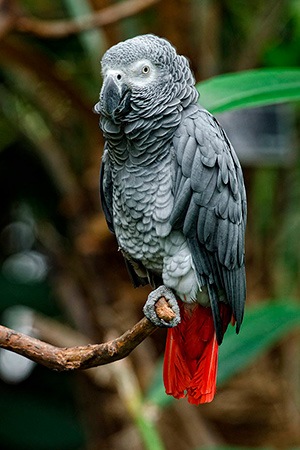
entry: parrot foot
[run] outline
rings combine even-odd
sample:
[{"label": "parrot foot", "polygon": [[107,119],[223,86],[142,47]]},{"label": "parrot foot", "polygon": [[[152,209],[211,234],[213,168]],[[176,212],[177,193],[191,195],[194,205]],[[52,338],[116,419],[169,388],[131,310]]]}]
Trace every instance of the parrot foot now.
[{"label": "parrot foot", "polygon": [[[169,328],[177,326],[181,322],[180,316],[180,312],[178,304],[175,296],[171,290],[165,286],[161,285],[150,293],[146,302],[143,308],[144,316],[149,320],[155,325],[159,327],[169,327]],[[172,309],[171,313],[167,319],[161,318],[159,316],[159,301],[163,298],[166,300],[169,307],[168,309]]]}]

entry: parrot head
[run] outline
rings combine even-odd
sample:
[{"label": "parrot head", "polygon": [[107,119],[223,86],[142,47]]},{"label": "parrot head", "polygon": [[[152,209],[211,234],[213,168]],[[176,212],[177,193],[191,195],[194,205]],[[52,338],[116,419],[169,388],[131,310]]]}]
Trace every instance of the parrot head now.
[{"label": "parrot head", "polygon": [[[197,100],[198,95],[194,87],[194,79],[186,58],[177,54],[175,49],[167,40],[148,34],[129,39],[110,48],[104,55],[101,62],[103,79],[103,83],[100,95],[100,100],[95,107],[95,111],[114,120],[121,120],[131,113],[144,111],[148,115],[154,112],[158,105],[169,104],[175,97],[178,101],[191,100]],[[148,110],[151,104],[151,112]]]}]

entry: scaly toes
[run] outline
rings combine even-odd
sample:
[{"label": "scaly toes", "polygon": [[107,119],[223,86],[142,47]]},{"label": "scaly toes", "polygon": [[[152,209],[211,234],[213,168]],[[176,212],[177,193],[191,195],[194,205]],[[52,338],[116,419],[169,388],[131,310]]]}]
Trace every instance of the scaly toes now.
[{"label": "scaly toes", "polygon": [[[180,322],[180,312],[178,304],[175,296],[171,290],[163,285],[162,285],[150,293],[146,302],[143,308],[143,311],[146,317],[155,325],[159,327],[173,327],[177,326]],[[175,314],[175,317],[167,321],[158,317],[156,310],[156,304],[160,298],[164,297],[167,300],[168,304],[172,309]]]}]

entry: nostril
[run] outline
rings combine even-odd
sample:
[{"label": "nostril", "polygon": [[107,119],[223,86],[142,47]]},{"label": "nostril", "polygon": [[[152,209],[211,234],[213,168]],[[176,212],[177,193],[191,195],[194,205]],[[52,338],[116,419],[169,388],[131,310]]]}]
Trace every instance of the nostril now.
[{"label": "nostril", "polygon": [[121,74],[117,74],[116,78],[117,78],[118,81],[120,81],[122,77]]}]

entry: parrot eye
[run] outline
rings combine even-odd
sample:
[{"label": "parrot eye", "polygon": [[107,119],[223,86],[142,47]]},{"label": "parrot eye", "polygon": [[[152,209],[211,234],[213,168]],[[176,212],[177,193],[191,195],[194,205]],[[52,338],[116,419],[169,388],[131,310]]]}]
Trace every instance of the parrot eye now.
[{"label": "parrot eye", "polygon": [[150,67],[148,65],[144,65],[146,66],[143,66],[142,71],[143,74],[148,74],[150,71]]},{"label": "parrot eye", "polygon": [[120,81],[122,77],[121,74],[117,74],[116,78],[118,78],[116,79]]}]

